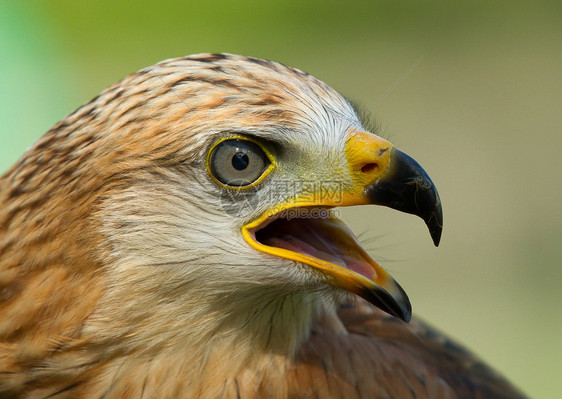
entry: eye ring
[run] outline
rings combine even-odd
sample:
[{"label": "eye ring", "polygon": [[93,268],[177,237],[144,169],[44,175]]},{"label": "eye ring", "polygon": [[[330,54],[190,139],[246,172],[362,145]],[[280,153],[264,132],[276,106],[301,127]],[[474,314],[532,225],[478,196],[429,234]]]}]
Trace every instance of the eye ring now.
[{"label": "eye ring", "polygon": [[231,189],[245,189],[254,186],[263,180],[271,171],[275,167],[274,158],[259,142],[242,136],[230,136],[222,139],[213,144],[208,153],[207,158],[207,171],[215,183],[223,187]]}]

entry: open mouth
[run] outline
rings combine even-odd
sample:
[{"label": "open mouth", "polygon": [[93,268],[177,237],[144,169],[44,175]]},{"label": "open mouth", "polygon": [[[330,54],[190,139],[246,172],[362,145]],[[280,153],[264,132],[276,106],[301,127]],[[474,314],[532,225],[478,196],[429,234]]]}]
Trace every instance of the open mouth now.
[{"label": "open mouth", "polygon": [[330,207],[299,207],[286,209],[271,216],[265,216],[243,227],[243,236],[252,247],[262,252],[303,263],[310,266],[323,275],[328,283],[358,295],[385,311],[408,322],[411,315],[411,306],[405,292],[394,280],[361,246],[358,240],[351,230],[342,220],[338,219]]},{"label": "open mouth", "polygon": [[[308,262],[326,262],[332,265],[340,267],[356,273],[370,280],[376,278],[376,269],[380,267],[364,250],[351,230],[342,220],[337,218],[331,208],[292,208],[284,211],[253,229],[256,243],[294,253],[291,258],[307,257]],[[280,256],[292,254],[279,251]]]},{"label": "open mouth", "polygon": [[358,240],[351,230],[341,219],[337,218],[331,207],[295,207],[283,210],[273,215],[256,220],[243,228],[243,235],[249,244],[260,251],[307,264],[323,272],[332,284],[361,295],[361,290],[366,287],[387,285],[389,280],[394,281],[382,267],[363,249]]}]

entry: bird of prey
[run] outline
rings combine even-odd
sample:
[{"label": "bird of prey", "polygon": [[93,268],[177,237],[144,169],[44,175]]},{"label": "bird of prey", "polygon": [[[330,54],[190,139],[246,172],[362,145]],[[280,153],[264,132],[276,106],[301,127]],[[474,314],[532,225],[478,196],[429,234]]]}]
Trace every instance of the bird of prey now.
[{"label": "bird of prey", "polygon": [[163,61],[123,79],[48,130],[0,179],[0,398],[518,398],[523,396],[505,380],[465,350],[416,318],[411,321],[411,305],[403,289],[364,249],[334,207],[378,204],[422,217],[436,246],[442,230],[441,204],[434,184],[416,161],[370,130],[346,98],[313,76],[275,62],[228,54],[202,54]]}]

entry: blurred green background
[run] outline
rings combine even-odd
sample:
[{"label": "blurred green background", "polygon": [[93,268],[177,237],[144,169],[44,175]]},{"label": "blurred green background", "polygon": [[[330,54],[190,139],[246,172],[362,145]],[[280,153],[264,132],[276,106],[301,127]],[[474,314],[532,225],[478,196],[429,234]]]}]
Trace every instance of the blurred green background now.
[{"label": "blurred green background", "polygon": [[562,395],[562,294],[561,189],[562,71],[562,9],[560,1],[299,1],[166,1],[41,1],[5,1],[0,1],[0,171],[5,171],[40,134],[116,80],[162,59],[201,52],[232,52],[279,61],[314,74],[369,110],[381,126],[382,134],[416,158],[432,176],[444,202],[445,227],[441,246],[435,250],[421,220],[378,207],[343,210],[345,216],[369,248],[409,293],[415,312],[470,347],[532,397],[553,398]]}]

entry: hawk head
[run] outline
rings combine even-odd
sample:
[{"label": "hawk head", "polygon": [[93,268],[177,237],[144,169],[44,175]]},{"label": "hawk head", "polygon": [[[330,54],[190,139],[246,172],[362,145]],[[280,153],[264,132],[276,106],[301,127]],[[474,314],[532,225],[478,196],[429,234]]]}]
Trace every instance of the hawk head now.
[{"label": "hawk head", "polygon": [[[408,321],[412,311],[406,294],[388,273],[364,250],[351,230],[338,217],[335,207],[378,204],[420,216],[426,223],[436,246],[440,240],[442,221],[440,201],[435,186],[419,164],[389,142],[368,131],[347,99],[319,80],[299,70],[273,62],[226,54],[203,54],[165,61],[125,78],[67,117],[41,138],[1,180],[0,238],[3,270],[11,270],[12,297],[41,291],[42,305],[27,311],[34,336],[51,337],[36,352],[51,353],[57,345],[82,350],[81,361],[102,346],[107,360],[125,353],[176,353],[184,359],[210,359],[219,348],[237,348],[233,357],[243,361],[251,351],[272,350],[290,354],[308,333],[315,318],[346,293],[354,293],[400,319]],[[60,358],[54,355],[46,366],[54,369]],[[15,323],[7,331],[20,329]]]}]

